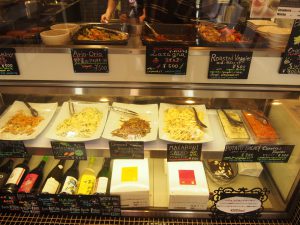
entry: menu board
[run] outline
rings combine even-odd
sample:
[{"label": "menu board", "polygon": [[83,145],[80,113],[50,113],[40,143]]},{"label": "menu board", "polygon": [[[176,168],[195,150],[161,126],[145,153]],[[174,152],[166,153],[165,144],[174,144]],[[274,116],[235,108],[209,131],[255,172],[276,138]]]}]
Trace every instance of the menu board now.
[{"label": "menu board", "polygon": [[180,75],[184,75],[186,74],[188,54],[188,47],[184,46],[169,46],[165,47],[161,46],[157,46],[147,45],[146,48],[146,73],[149,74],[161,74]]},{"label": "menu board", "polygon": [[245,52],[223,51],[211,51],[210,54],[209,68],[208,75],[208,79],[247,79],[252,58],[252,52]]},{"label": "menu board", "polygon": [[101,215],[104,216],[118,217],[121,216],[121,207],[120,196],[97,196],[99,197],[99,201],[101,209]]},{"label": "menu board", "polygon": [[202,145],[200,144],[167,144],[167,160],[168,162],[177,161],[200,161],[201,155],[201,151]]},{"label": "menu board", "polygon": [[78,198],[78,196],[74,195],[59,195],[58,201],[59,201],[60,208],[60,212],[63,214],[80,214],[81,210],[80,209]]},{"label": "menu board", "polygon": [[15,51],[16,52],[14,48],[0,48],[0,75],[20,75],[19,69],[18,66],[15,55]]},{"label": "menu board", "polygon": [[82,142],[61,142],[51,141],[51,143],[53,154],[55,159],[75,160],[87,160],[87,156],[85,146],[86,145]]},{"label": "menu board", "polygon": [[144,142],[125,142],[113,141],[109,141],[110,155],[111,158],[114,159],[144,159]]},{"label": "menu board", "polygon": [[20,207],[18,203],[19,203],[18,201],[17,194],[11,193],[0,193],[0,211],[5,212],[20,212]]},{"label": "menu board", "polygon": [[289,40],[282,59],[279,71],[279,73],[284,74],[300,74],[300,20],[295,20]]},{"label": "menu board", "polygon": [[27,150],[23,142],[24,141],[0,141],[0,158],[23,158],[27,156],[28,155]]},{"label": "menu board", "polygon": [[58,195],[52,194],[40,194],[37,199],[38,203],[39,206],[42,213],[60,213],[60,207],[58,197],[59,199]]},{"label": "menu board", "polygon": [[234,162],[288,162],[290,155],[291,155],[294,148],[294,145],[226,145],[225,148],[223,156],[223,161]]},{"label": "menu board", "polygon": [[280,0],[279,6],[277,10],[276,18],[294,19],[300,19],[300,1],[298,0]]},{"label": "menu board", "polygon": [[80,206],[81,212],[81,214],[99,214],[101,213],[100,202],[99,204],[99,199],[97,196],[93,195],[83,195],[79,197],[78,202]]},{"label": "menu board", "polygon": [[96,49],[71,49],[72,60],[73,64],[73,68],[75,73],[108,73],[109,71],[108,56],[108,49],[106,48],[98,48]]},{"label": "menu board", "polygon": [[40,208],[38,204],[36,194],[28,193],[17,193],[18,203],[21,209],[22,213],[40,213]]}]

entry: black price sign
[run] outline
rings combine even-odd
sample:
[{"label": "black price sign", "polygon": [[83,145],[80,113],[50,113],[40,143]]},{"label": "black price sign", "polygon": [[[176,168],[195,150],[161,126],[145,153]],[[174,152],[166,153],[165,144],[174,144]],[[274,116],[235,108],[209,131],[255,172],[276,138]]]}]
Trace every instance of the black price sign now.
[{"label": "black price sign", "polygon": [[14,48],[0,48],[0,75],[20,75],[19,69],[18,66],[15,55],[15,51],[16,52]]},{"label": "black price sign", "polygon": [[294,19],[300,19],[300,1],[298,0],[280,0],[280,2],[277,11],[276,18]]},{"label": "black price sign", "polygon": [[39,206],[38,203],[36,194],[28,193],[17,193],[18,203],[21,209],[22,213],[40,213],[41,211]]},{"label": "black price sign", "polygon": [[120,196],[99,196],[99,201],[101,209],[101,215],[103,216],[120,217],[121,215],[121,209]]},{"label": "black price sign", "polygon": [[51,143],[53,154],[55,159],[75,160],[86,160],[87,158],[86,150],[85,148],[85,144],[81,142],[59,142],[51,141]]},{"label": "black price sign", "polygon": [[59,195],[58,199],[60,207],[60,210],[62,214],[80,214],[81,211],[78,199],[79,197],[75,195]]},{"label": "black price sign", "polygon": [[75,73],[108,73],[109,71],[108,58],[108,49],[106,48],[100,48],[98,49],[71,49],[72,60],[73,64],[73,68]]},{"label": "black price sign", "polygon": [[40,194],[37,199],[38,203],[39,206],[42,213],[59,213],[61,212],[60,207],[59,201],[58,199],[58,195],[52,194]]},{"label": "black price sign", "polygon": [[223,161],[234,162],[288,162],[290,155],[291,155],[294,148],[294,145],[226,145],[225,150],[223,156]]},{"label": "black price sign", "polygon": [[221,51],[211,51],[210,54],[209,68],[208,75],[208,79],[247,79],[252,58],[252,52],[243,52]]},{"label": "black price sign", "polygon": [[279,73],[284,74],[300,74],[300,20],[295,20],[290,37],[282,59],[279,71]]},{"label": "black price sign", "polygon": [[110,141],[109,144],[110,150],[110,154],[111,158],[116,159],[144,159],[144,142],[126,142]]},{"label": "black price sign", "polygon": [[90,214],[100,215],[101,211],[99,200],[98,196],[96,195],[80,195],[78,201],[80,206],[81,212],[81,214],[87,214],[92,215]]},{"label": "black price sign", "polygon": [[154,46],[148,45],[150,46],[146,46],[146,73],[149,74],[161,74],[180,75],[184,75],[186,74],[188,54],[188,47],[184,46],[170,46],[166,47]]},{"label": "black price sign", "polygon": [[24,141],[0,141],[0,158],[24,158],[28,155],[27,150],[23,142]]},{"label": "black price sign", "polygon": [[201,151],[202,145],[200,144],[167,144],[167,160],[168,162],[177,161],[200,161],[201,155]]},{"label": "black price sign", "polygon": [[2,212],[20,212],[19,202],[18,201],[17,194],[9,193],[0,193],[0,208]]}]

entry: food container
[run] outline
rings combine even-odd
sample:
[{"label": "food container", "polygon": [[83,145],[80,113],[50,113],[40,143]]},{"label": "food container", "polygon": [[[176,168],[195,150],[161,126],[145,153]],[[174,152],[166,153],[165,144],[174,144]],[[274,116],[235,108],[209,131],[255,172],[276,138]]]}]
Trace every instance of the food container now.
[{"label": "food container", "polygon": [[[82,25],[80,29],[72,36],[72,40],[74,44],[91,45],[95,44],[98,45],[104,44],[107,45],[126,45],[128,41],[129,37],[129,35],[127,32],[127,25],[123,23],[124,24],[115,23],[109,24],[94,23],[90,24]],[[91,29],[94,29],[96,35],[89,37],[88,34],[91,33]]]},{"label": "food container", "polygon": [[44,44],[49,45],[64,45],[69,43],[70,39],[70,34],[68,30],[48,30],[40,33],[41,38]]},{"label": "food container", "polygon": [[264,119],[263,114],[258,112],[252,112],[244,110],[242,112],[246,122],[253,137],[255,142],[258,143],[276,143],[279,139],[279,137],[277,133],[270,123],[270,121],[266,119]]},{"label": "food container", "polygon": [[[220,123],[223,129],[224,134],[227,143],[245,143],[249,141],[250,137],[247,130],[245,125],[238,110],[227,110],[226,108],[226,111],[218,110],[217,111],[219,118]],[[237,124],[233,122],[230,121],[226,116],[224,112],[225,111],[226,112],[228,116],[232,118],[234,120],[242,122],[241,124]]]},{"label": "food container", "polygon": [[206,168],[206,173],[210,179],[218,185],[224,185],[228,184],[234,180],[238,173],[238,166],[236,163],[232,163],[215,160],[208,160],[204,162],[204,164]]},{"label": "food container", "polygon": [[151,26],[158,34],[162,35],[167,39],[165,40],[157,40],[154,36],[152,32],[150,30],[146,25],[143,25],[142,30],[141,39],[143,44],[146,45],[152,44],[157,45],[170,45],[179,44],[191,46],[195,46],[196,44],[196,31],[194,25],[190,24],[170,24],[156,23],[152,23]]},{"label": "food container", "polygon": [[59,23],[61,24],[56,24],[51,26],[50,28],[53,30],[68,30],[72,36],[77,30],[78,30],[80,26],[78,24],[72,23]]}]

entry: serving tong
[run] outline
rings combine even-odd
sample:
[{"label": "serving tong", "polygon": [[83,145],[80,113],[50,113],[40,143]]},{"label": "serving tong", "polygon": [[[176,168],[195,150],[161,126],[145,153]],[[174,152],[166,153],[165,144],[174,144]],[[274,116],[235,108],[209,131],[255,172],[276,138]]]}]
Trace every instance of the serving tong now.
[{"label": "serving tong", "polygon": [[156,40],[159,41],[175,42],[181,42],[184,40],[174,40],[166,38],[165,35],[157,33],[157,32],[148,22],[144,21],[145,24],[150,30],[153,34]]},{"label": "serving tong", "polygon": [[244,123],[243,122],[235,119],[230,116],[226,111],[227,110],[222,109],[221,110],[224,114],[231,125],[232,124],[234,126],[240,126]]},{"label": "serving tong", "polygon": [[196,122],[200,127],[207,128],[207,127],[199,118],[196,110],[193,106],[192,108],[194,113],[194,115]]},{"label": "serving tong", "polygon": [[38,111],[31,106],[27,101],[24,101],[24,103],[30,111],[31,115],[35,117],[37,117],[39,115]]},{"label": "serving tong", "polygon": [[128,114],[133,116],[137,116],[140,115],[136,112],[125,108],[114,106],[110,106],[109,109],[112,110],[116,112]]},{"label": "serving tong", "polygon": [[269,124],[268,118],[266,116],[262,115],[254,110],[250,109],[247,109],[244,111],[248,112],[254,116],[257,120],[266,125],[267,124]]}]

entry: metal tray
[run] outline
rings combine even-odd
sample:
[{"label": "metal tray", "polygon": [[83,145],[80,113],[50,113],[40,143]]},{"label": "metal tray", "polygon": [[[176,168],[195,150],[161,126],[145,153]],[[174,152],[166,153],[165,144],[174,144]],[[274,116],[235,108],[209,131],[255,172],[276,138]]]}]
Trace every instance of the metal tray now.
[{"label": "metal tray", "polygon": [[[113,23],[109,24],[95,23],[91,23],[93,24],[89,24],[81,25],[81,28],[72,36],[72,40],[74,44],[91,45],[95,44],[96,45],[104,45],[102,44],[109,45],[125,45],[128,43],[129,35],[127,31],[128,31],[127,24],[123,23]],[[105,29],[109,32],[121,33],[126,37],[122,40],[78,40],[78,36],[83,33],[86,28],[96,28],[101,29],[101,28]]]},{"label": "metal tray", "polygon": [[151,24],[150,24],[158,34],[164,35],[167,39],[168,40],[160,41],[156,40],[153,34],[150,30],[146,25],[143,25],[142,30],[141,39],[143,44],[146,45],[171,45],[178,44],[191,46],[195,46],[196,44],[196,30],[193,24],[167,24],[157,23],[153,23]]}]

